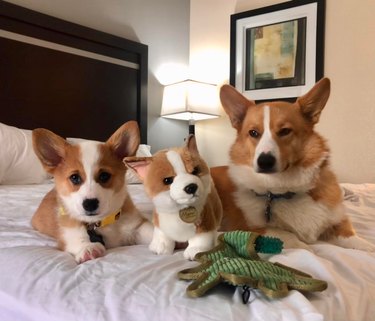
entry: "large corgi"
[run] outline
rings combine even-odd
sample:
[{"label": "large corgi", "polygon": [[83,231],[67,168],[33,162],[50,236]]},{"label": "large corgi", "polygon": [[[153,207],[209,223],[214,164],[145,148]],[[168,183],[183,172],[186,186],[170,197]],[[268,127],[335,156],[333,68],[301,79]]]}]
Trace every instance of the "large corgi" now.
[{"label": "large corgi", "polygon": [[192,260],[196,253],[209,250],[214,247],[217,237],[217,230],[220,224],[222,215],[222,208],[220,200],[212,180],[208,166],[199,155],[194,135],[190,135],[184,147],[159,151],[151,157],[145,158],[129,157],[124,160],[127,165],[135,170],[143,180],[146,191],[152,200],[154,205],[153,219],[154,223],[154,232],[153,239],[150,245],[150,250],[158,254],[172,254],[176,242],[189,242],[184,252],[184,258]]},{"label": "large corgi", "polygon": [[129,121],[122,126],[104,143],[87,141],[72,145],[61,137],[46,129],[34,129],[33,134],[33,147],[45,170],[54,177],[55,186],[44,198],[32,219],[32,224],[34,228],[57,239],[59,248],[72,254],[77,262],[81,263],[104,255],[107,248],[138,243],[146,244],[150,242],[152,237],[152,224],[142,217],[134,205],[127,191],[125,180],[126,168],[122,161],[125,156],[134,155],[139,144],[139,135],[138,124],[134,121]]},{"label": "large corgi", "polygon": [[275,102],[256,104],[246,98],[229,85],[222,86],[220,93],[221,102],[231,121],[232,126],[237,130],[237,136],[230,150],[230,166],[213,168],[211,172],[223,204],[224,214],[222,225],[222,230],[252,229],[282,238],[286,247],[307,247],[318,240],[327,240],[342,247],[374,251],[374,246],[356,235],[351,223],[345,212],[341,190],[329,164],[329,149],[325,140],[313,129],[330,95],[330,80],[324,77],[309,92],[297,99],[295,103]]}]

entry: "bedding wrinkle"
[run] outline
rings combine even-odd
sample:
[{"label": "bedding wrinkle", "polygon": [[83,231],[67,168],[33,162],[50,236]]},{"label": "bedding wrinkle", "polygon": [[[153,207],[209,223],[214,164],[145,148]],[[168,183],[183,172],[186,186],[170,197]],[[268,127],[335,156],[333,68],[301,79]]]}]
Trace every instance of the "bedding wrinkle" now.
[{"label": "bedding wrinkle", "polygon": [[[182,250],[177,250],[171,255],[153,255],[145,245],[127,246],[110,249],[106,256],[77,265],[72,256],[55,248],[57,242],[31,229],[30,220],[40,200],[53,186],[49,184],[17,186],[0,185],[0,263],[0,306],[0,321],[13,321],[121,321],[125,320],[156,321],[220,321],[224,320],[235,321],[370,321],[375,314],[375,254],[356,250],[345,249],[323,242],[311,245],[312,251],[301,249],[288,249],[277,255],[263,257],[268,260],[296,268],[328,283],[328,288],[321,293],[307,294],[292,290],[287,297],[276,300],[267,299],[258,290],[252,290],[249,304],[242,304],[242,288],[223,284],[208,292],[203,297],[189,298],[185,291],[189,283],[177,278],[177,271],[196,266],[197,262],[184,260]],[[345,201],[348,213],[359,235],[375,243],[375,186],[344,185],[358,197],[357,202]],[[152,213],[152,205],[144,195],[143,184],[131,184],[128,189],[136,204],[147,216]]]},{"label": "bedding wrinkle", "polygon": [[[348,320],[352,321],[359,320],[366,320],[366,315],[374,315],[375,309],[372,303],[371,297],[375,298],[375,285],[372,273],[369,273],[368,267],[375,265],[375,255],[372,253],[366,253],[362,251],[352,250],[344,250],[331,244],[331,251],[317,251],[316,253],[326,261],[325,266],[329,268],[319,277],[328,281],[328,289],[321,295],[327,300],[315,301],[319,309],[322,310],[322,306],[331,303],[327,311],[335,311],[334,306],[346,306],[345,310],[341,309],[336,311],[332,316],[334,320]],[[327,245],[316,245],[321,249],[326,249]],[[334,302],[331,302],[330,297],[335,298]],[[348,262],[345,264],[340,264],[340,262]]]}]

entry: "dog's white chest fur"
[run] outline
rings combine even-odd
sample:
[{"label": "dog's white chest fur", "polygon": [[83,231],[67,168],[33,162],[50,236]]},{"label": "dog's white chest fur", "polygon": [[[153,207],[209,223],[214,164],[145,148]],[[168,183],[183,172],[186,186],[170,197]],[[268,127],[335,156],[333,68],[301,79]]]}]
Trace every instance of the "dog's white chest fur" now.
[{"label": "dog's white chest fur", "polygon": [[159,228],[170,238],[174,240],[179,242],[183,242],[187,241],[195,235],[196,230],[196,226],[191,223],[186,223],[181,220],[179,216],[178,212],[174,213],[159,213]]},{"label": "dog's white chest fur", "polygon": [[237,200],[237,204],[244,213],[248,213],[245,218],[249,226],[256,227],[263,227],[267,226],[280,228],[291,232],[298,236],[299,239],[307,243],[314,243],[319,237],[321,232],[324,231],[327,225],[336,224],[341,220],[343,209],[340,207],[335,211],[330,210],[321,203],[314,201],[308,194],[304,193],[296,194],[292,199],[276,199],[271,202],[271,217],[270,222],[267,222],[266,215],[266,205],[267,201],[265,197],[255,195],[252,191],[241,189],[235,195]]},{"label": "dog's white chest fur", "polygon": [[[283,173],[270,175],[260,175],[253,172],[253,170],[245,166],[240,166],[232,165],[230,169],[230,176],[237,183],[238,189],[235,195],[236,203],[245,215],[245,219],[250,227],[275,227],[292,232],[305,242],[312,243],[316,241],[327,226],[338,223],[342,217],[343,209],[341,205],[334,211],[329,209],[321,203],[314,200],[307,193],[311,188],[315,172],[318,168],[318,166],[305,170],[298,170],[294,173],[290,174]],[[266,217],[266,198],[255,194],[264,194],[269,191],[278,194],[289,192],[294,192],[297,194],[290,199],[285,199],[281,198],[273,200],[271,204],[271,219],[268,224]]]}]

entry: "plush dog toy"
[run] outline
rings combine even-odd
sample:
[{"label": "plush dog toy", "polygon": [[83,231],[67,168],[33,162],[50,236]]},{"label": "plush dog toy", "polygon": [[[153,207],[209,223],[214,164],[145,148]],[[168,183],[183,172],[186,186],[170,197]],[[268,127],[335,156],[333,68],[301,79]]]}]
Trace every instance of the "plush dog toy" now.
[{"label": "plush dog toy", "polygon": [[184,257],[191,260],[199,252],[206,251],[214,247],[217,237],[217,230],[220,224],[222,216],[222,206],[211,177],[208,166],[199,154],[194,135],[187,137],[186,146],[159,151],[151,157],[128,157],[124,159],[126,165],[136,171],[143,181],[147,193],[151,198],[154,205],[153,221],[155,225],[153,239],[150,245],[150,250],[158,254],[172,254],[175,247],[175,242],[188,242],[188,246],[184,252]]},{"label": "plush dog toy", "polygon": [[202,295],[220,282],[226,282],[236,286],[248,286],[252,288],[257,288],[263,292],[268,298],[278,298],[286,296],[290,289],[294,289],[304,291],[322,291],[326,289],[327,285],[325,281],[314,279],[310,276],[304,273],[280,264],[261,260],[256,252],[273,254],[280,253],[282,248],[282,243],[278,238],[265,237],[253,232],[237,231],[223,233],[219,237],[219,245],[212,250],[202,253],[196,255],[195,260],[201,263],[198,267],[188,269],[181,271],[178,275],[180,279],[191,280],[195,280],[187,289],[187,294],[192,297],[197,297]]}]

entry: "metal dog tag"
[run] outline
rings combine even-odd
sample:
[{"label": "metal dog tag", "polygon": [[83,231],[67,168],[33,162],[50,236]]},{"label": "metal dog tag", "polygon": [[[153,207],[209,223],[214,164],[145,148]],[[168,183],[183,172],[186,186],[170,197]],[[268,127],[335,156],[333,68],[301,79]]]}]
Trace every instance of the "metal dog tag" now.
[{"label": "metal dog tag", "polygon": [[197,221],[198,219],[198,211],[193,207],[189,207],[182,209],[179,211],[179,215],[182,221],[186,222],[187,223],[193,223]]}]

